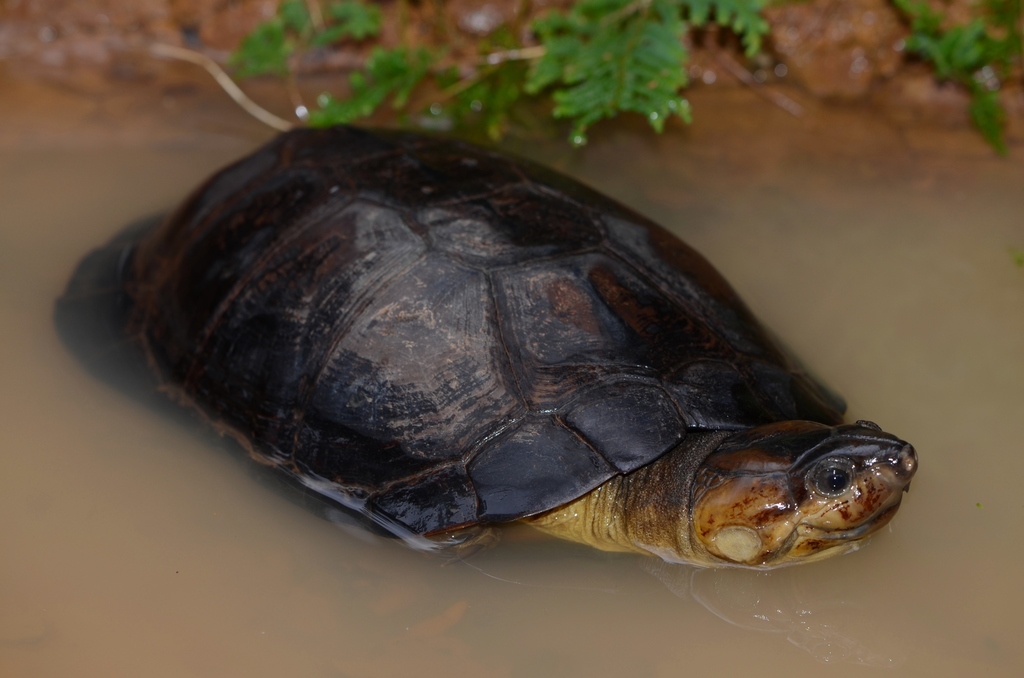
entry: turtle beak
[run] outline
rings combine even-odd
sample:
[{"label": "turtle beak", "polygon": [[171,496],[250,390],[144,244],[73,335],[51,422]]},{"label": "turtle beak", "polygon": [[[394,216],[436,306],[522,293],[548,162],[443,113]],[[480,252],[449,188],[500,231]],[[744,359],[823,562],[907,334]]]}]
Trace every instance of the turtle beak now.
[{"label": "turtle beak", "polygon": [[911,480],[917,469],[918,461],[916,452],[912,445],[906,444],[900,451],[897,460],[899,474],[907,478],[907,481],[903,488],[903,492],[908,493],[910,488]]}]

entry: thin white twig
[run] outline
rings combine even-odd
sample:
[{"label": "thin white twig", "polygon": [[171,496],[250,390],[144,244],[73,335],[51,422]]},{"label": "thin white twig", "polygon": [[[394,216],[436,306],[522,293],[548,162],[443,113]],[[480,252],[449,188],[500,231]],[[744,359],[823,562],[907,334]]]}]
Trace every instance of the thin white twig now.
[{"label": "thin white twig", "polygon": [[292,129],[294,125],[261,107],[246,95],[223,69],[213,60],[207,56],[197,51],[160,43],[156,43],[149,46],[149,51],[156,56],[177,59],[190,62],[203,67],[235,102],[248,113],[265,124],[280,131],[287,131]]},{"label": "thin white twig", "polygon": [[481,63],[488,65],[496,65],[508,61],[536,59],[542,57],[546,52],[546,47],[542,45],[533,46],[490,53],[483,58]]}]

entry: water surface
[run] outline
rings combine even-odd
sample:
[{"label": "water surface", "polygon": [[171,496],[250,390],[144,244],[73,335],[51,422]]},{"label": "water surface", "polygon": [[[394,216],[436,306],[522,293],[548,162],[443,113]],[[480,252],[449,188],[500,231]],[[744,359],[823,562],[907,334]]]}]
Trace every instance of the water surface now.
[{"label": "water surface", "polygon": [[857,554],[769,574],[690,570],[635,556],[605,554],[536,537],[526,527],[511,530],[499,547],[448,563],[323,521],[254,479],[250,471],[208,437],[138,403],[87,374],[62,347],[52,328],[52,305],[80,256],[133,220],[171,206],[209,172],[249,151],[265,134],[256,127],[220,123],[186,133],[119,136],[110,121],[90,138],[6,135],[0,162],[0,674],[15,676],[430,676],[949,675],[1024,675],[1021,563],[1024,552],[1024,270],[1015,266],[1007,248],[1024,246],[1024,150],[999,160],[958,131],[898,129],[865,114],[821,109],[798,121],[740,91],[697,105],[697,125],[656,138],[629,125],[609,128],[581,153],[537,141],[509,141],[509,146],[569,171],[663,223],[711,258],[765,322],[850,403],[849,419],[872,419],[918,447],[921,469],[892,525]]}]

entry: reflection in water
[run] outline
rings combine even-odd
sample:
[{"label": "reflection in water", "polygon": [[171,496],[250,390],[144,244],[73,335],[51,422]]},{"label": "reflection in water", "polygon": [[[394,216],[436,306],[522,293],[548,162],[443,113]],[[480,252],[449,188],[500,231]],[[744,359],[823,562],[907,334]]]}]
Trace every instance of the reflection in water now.
[{"label": "reflection in water", "polygon": [[29,646],[44,643],[51,634],[51,630],[43,617],[37,612],[19,605],[7,606],[0,609],[0,648],[9,647]]},{"label": "reflection in water", "polygon": [[849,663],[873,667],[897,667],[906,660],[898,645],[898,637],[887,625],[879,625],[879,610],[859,605],[851,599],[855,593],[840,586],[817,586],[798,568],[788,568],[766,572],[738,569],[698,569],[646,559],[640,565],[680,598],[692,598],[721,619],[743,629],[778,634],[820,661],[828,663]]},{"label": "reflection in water", "polygon": [[[883,125],[865,126],[833,107],[799,121],[772,117],[754,102],[723,91],[724,106],[708,108],[691,130],[655,138],[610,130],[581,151],[564,151],[561,166],[672,227],[713,261],[766,321],[851,402],[851,419],[867,415],[913,439],[926,463],[909,502],[869,547],[849,556],[764,575],[667,567],[653,561],[537,541],[526,527],[506,532],[500,545],[465,558],[479,571],[355,531],[352,538],[254,483],[226,453],[84,374],[53,335],[51,311],[81,253],[112,235],[118,224],[174,204],[200,177],[249,150],[246,144],[208,148],[0,151],[0,676],[397,676],[589,676],[711,676],[861,678],[876,676],[1022,676],[1022,585],[1024,501],[1020,502],[1024,430],[1024,283],[1006,248],[1023,243],[1022,153],[960,157],[936,150],[951,137],[914,129],[912,141],[925,150],[910,155]],[[671,596],[659,579],[686,595]],[[657,579],[640,567],[665,569]]]},{"label": "reflection in water", "polygon": [[470,560],[459,555],[455,559],[463,565],[490,579],[507,584],[523,587],[549,589],[563,591],[580,591],[613,595],[621,592],[616,588],[602,588],[590,586],[575,585],[570,583],[552,583],[548,581],[533,581],[519,574],[514,579],[496,574],[488,568],[479,566]]}]

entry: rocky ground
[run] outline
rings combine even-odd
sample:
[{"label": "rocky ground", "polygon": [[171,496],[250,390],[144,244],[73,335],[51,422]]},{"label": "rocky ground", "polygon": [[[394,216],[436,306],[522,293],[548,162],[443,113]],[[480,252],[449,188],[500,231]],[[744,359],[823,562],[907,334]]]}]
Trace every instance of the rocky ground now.
[{"label": "rocky ground", "polygon": [[[763,54],[749,61],[736,51],[733,39],[714,30],[692,36],[691,95],[701,88],[749,87],[784,107],[796,102],[796,112],[810,105],[835,103],[871,108],[905,126],[921,123],[968,128],[967,93],[957,85],[937,83],[929,67],[906,54],[907,25],[887,0],[813,0],[791,4],[776,4],[765,10],[772,29]],[[208,86],[209,76],[196,67],[156,58],[148,50],[155,43],[189,47],[222,63],[253,27],[275,13],[276,0],[7,0],[0,8],[0,55],[7,77],[19,82],[43,82],[65,93],[74,92],[91,102],[125,100],[126,91],[152,91],[171,102],[179,94]],[[422,2],[380,2],[386,16],[383,44],[446,42],[452,60],[469,68],[478,60],[477,41],[504,24],[520,32],[527,43],[529,18],[552,7],[568,5],[570,0],[514,0]],[[316,89],[361,62],[370,45],[339,50],[314,52],[295,65],[304,86]],[[1024,141],[1024,91],[1019,80],[1005,83],[1000,96],[1009,115],[1008,138],[1012,147]],[[274,107],[277,96],[274,82],[249,82],[245,88],[264,94]],[[967,11],[968,1],[957,0],[945,10],[954,18]]]}]

